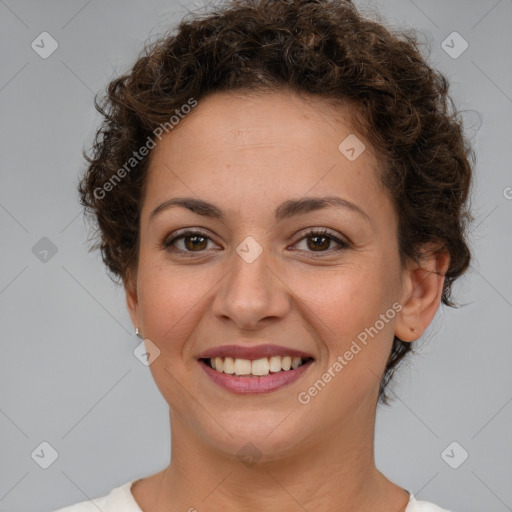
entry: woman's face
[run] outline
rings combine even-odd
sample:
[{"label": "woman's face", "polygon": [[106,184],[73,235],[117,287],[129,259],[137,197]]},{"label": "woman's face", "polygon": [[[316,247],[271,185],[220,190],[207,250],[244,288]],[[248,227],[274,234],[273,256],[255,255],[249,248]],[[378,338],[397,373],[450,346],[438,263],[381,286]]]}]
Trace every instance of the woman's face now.
[{"label": "woman's face", "polygon": [[[127,286],[127,300],[134,324],[161,351],[149,367],[157,385],[172,411],[170,415],[210,446],[233,454],[249,440],[263,452],[288,453],[322,442],[329,433],[345,428],[361,431],[374,415],[379,385],[399,320],[402,270],[399,262],[396,215],[390,199],[377,180],[381,166],[367,143],[364,150],[341,109],[336,111],[319,100],[283,91],[256,96],[217,93],[204,99],[175,129],[159,141],[152,154],[140,224],[140,252],[135,287]],[[298,350],[314,359],[294,380],[272,391],[255,390],[245,393],[224,387],[211,378],[199,357],[204,351],[227,345],[257,347],[265,344]],[[209,202],[222,219],[203,208],[194,212],[183,206],[158,207],[177,197]],[[288,202],[335,196],[341,201],[321,208],[287,208]],[[328,235],[308,234],[310,230],[327,230]],[[185,228],[201,234],[180,236]],[[267,377],[245,377],[262,381]],[[245,362],[237,364],[242,373]],[[241,377],[227,376],[229,382]]]}]

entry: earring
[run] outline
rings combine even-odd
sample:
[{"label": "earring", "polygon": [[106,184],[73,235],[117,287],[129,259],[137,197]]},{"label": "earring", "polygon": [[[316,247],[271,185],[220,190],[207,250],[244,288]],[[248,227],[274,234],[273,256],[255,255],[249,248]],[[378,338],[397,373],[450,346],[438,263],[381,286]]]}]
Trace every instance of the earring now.
[{"label": "earring", "polygon": [[414,327],[415,328],[411,327],[410,326],[410,330],[414,333],[418,332],[416,331],[418,330]]},{"label": "earring", "polygon": [[135,335],[141,339],[143,339],[143,337],[140,333],[137,327],[135,329]]}]

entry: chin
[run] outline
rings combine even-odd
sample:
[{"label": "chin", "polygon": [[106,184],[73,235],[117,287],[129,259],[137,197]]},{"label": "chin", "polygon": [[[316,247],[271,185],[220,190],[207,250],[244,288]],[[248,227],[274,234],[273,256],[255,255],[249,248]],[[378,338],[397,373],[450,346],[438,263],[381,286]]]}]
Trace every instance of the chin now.
[{"label": "chin", "polygon": [[[212,425],[203,427],[205,440],[213,449],[221,451],[230,456],[245,457],[264,460],[275,460],[291,454],[300,452],[303,448],[303,442],[307,434],[303,425],[296,423],[291,418],[285,419],[289,412],[262,415],[262,411],[254,410],[251,414],[241,410],[237,418],[230,415],[230,420],[226,421],[227,416],[217,417],[218,423],[214,421]],[[225,430],[220,425],[225,426]],[[213,436],[214,431],[217,435]]]}]

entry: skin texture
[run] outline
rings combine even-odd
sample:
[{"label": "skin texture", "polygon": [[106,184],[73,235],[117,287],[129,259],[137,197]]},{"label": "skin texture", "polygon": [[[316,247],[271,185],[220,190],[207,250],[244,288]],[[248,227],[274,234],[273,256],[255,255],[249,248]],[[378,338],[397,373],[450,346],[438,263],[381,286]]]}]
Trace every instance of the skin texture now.
[{"label": "skin texture", "polygon": [[[144,512],[196,509],[202,511],[352,510],[400,512],[406,507],[410,495],[375,468],[373,443],[378,387],[395,335],[408,342],[418,338],[432,320],[440,303],[444,274],[449,261],[445,252],[425,257],[420,269],[414,262],[402,269],[399,258],[396,215],[390,198],[378,180],[379,162],[370,145],[355,161],[349,161],[337,147],[352,131],[346,109],[335,110],[319,99],[284,90],[257,95],[218,93],[209,96],[153,149],[141,216],[139,266],[125,285],[127,302],[133,323],[161,352],[150,367],[155,382],[170,408],[172,457],[169,467],[134,484],[132,493]],[[256,345],[271,343],[297,348],[311,354],[316,359],[303,377],[282,389],[262,395],[236,395],[212,383],[195,358],[208,348],[226,344]],[[305,406],[296,399],[324,374],[364,329],[371,326],[397,302],[403,307],[336,376]],[[344,208],[332,207],[275,222],[273,210],[285,200],[335,195],[357,204],[370,219]],[[227,216],[224,222],[175,206],[150,219],[150,212],[165,201],[182,195],[212,202]],[[198,228],[210,237],[197,250],[190,239],[175,240],[173,246],[192,255],[188,259],[160,245],[180,228]],[[306,228],[327,228],[341,240],[351,244],[338,252],[334,239],[317,250]],[[254,262],[246,263],[235,250],[248,235],[254,238],[264,251]],[[236,453],[250,440],[262,454],[252,468],[241,463]]]}]

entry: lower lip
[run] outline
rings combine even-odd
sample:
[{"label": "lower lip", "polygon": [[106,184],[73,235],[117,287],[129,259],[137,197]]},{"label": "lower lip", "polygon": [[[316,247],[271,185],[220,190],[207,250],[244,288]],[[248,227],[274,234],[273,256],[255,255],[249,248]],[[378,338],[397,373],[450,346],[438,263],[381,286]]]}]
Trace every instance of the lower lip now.
[{"label": "lower lip", "polygon": [[240,394],[244,394],[265,393],[279,389],[294,382],[304,374],[312,364],[314,360],[310,360],[294,370],[283,371],[265,376],[236,376],[219,372],[213,369],[203,360],[198,361],[205,372],[215,383],[228,390]]}]

